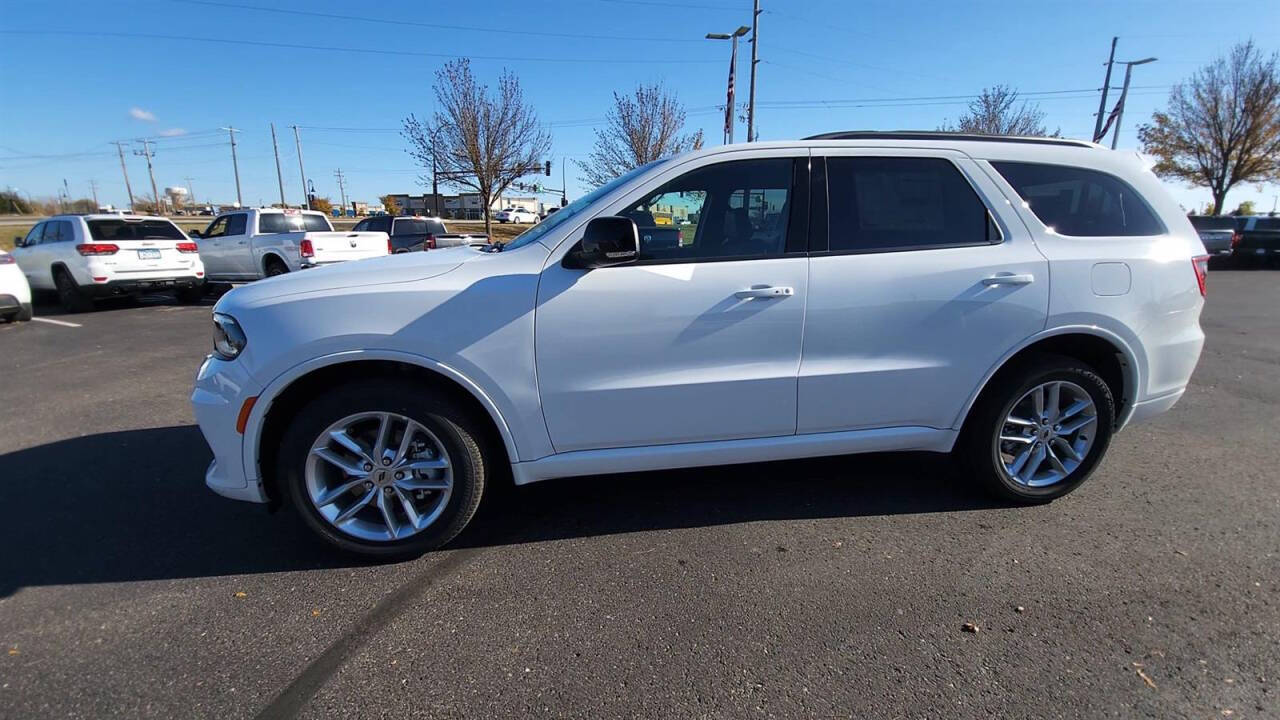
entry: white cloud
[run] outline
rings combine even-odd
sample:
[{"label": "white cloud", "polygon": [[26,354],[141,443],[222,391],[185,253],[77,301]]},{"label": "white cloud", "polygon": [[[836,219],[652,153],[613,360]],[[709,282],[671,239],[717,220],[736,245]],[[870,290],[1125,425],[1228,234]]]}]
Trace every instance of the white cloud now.
[{"label": "white cloud", "polygon": [[156,117],[152,112],[136,107],[132,107],[129,112],[130,116],[135,119],[150,122],[156,122]]},{"label": "white cloud", "polygon": [[185,135],[188,132],[182,128],[170,128],[161,131],[158,133],[160,137],[176,137]]}]

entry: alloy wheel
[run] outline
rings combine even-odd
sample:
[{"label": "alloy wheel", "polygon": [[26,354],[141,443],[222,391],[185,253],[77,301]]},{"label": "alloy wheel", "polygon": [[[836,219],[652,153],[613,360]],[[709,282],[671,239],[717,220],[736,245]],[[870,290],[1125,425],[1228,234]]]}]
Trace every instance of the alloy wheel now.
[{"label": "alloy wheel", "polygon": [[1080,386],[1070,381],[1052,380],[1033,387],[1014,403],[997,430],[993,448],[998,467],[1008,479],[1021,486],[1038,488],[1050,486],[1063,481],[1083,463],[1093,445],[1097,428],[1097,408],[1091,396]]}]

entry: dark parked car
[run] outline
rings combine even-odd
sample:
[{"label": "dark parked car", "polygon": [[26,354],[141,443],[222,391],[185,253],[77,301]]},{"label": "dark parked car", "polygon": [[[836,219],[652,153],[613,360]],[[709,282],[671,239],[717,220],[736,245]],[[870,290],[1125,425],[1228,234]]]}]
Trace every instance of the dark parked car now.
[{"label": "dark parked car", "polygon": [[1230,255],[1234,246],[1234,242],[1237,236],[1235,218],[1228,216],[1189,216],[1189,220],[1197,232],[1208,253],[1212,255]]},{"label": "dark parked car", "polygon": [[1253,259],[1263,261],[1280,261],[1280,216],[1248,216],[1238,218],[1239,238],[1233,253],[1233,257]]},{"label": "dark parked car", "polygon": [[399,253],[428,250],[459,245],[478,244],[488,244],[488,237],[483,234],[450,234],[440,218],[427,217],[382,215],[363,219],[354,227],[354,231],[377,231],[386,232],[390,237],[391,253]]}]

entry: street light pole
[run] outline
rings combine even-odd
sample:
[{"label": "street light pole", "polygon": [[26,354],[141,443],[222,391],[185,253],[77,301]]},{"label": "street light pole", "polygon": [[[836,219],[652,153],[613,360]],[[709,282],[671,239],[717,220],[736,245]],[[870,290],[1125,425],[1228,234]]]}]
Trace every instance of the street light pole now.
[{"label": "street light pole", "polygon": [[741,26],[731,34],[719,33],[706,33],[706,39],[731,41],[731,58],[726,100],[725,133],[725,144],[732,144],[734,139],[734,104],[736,75],[737,43],[738,39],[752,30],[745,26]]},{"label": "street light pole", "polygon": [[1128,91],[1130,86],[1132,68],[1136,65],[1146,64],[1158,60],[1154,56],[1137,61],[1132,61],[1120,63],[1126,65],[1126,70],[1125,77],[1120,99],[1117,108],[1117,114],[1114,132],[1111,145],[1111,149],[1116,149]]},{"label": "street light pole", "polygon": [[1095,127],[1092,140],[1096,143],[1101,139],[1102,133],[1102,128],[1106,111],[1105,107],[1108,94],[1112,70],[1114,64],[1115,52],[1118,37],[1113,37],[1111,44],[1111,48],[1103,85],[1101,95],[1099,110],[1096,118]]}]

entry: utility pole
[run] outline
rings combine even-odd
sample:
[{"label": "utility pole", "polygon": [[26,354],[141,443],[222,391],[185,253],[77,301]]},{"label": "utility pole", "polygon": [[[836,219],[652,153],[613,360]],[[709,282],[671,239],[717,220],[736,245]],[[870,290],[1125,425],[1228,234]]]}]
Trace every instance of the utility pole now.
[{"label": "utility pole", "polygon": [[1111,149],[1116,149],[1117,144],[1128,91],[1130,86],[1131,73],[1134,66],[1153,62],[1158,58],[1151,57],[1136,61],[1123,62],[1126,66],[1126,70],[1124,82],[1120,99],[1117,105],[1116,114],[1115,127],[1111,145]]},{"label": "utility pole", "polygon": [[117,145],[123,175],[129,199],[129,211],[133,212],[134,200],[127,172],[123,149],[123,142],[116,140],[113,144]]},{"label": "utility pole", "polygon": [[303,159],[300,144],[300,140],[298,126],[290,126],[293,130],[295,137],[295,145],[298,158],[299,169],[302,182],[302,187],[304,194],[304,205],[307,210],[311,210],[310,199],[310,195],[307,191],[306,175],[303,166]]},{"label": "utility pole", "polygon": [[342,205],[342,216],[346,217],[346,208],[347,202],[345,192],[345,178],[340,167],[335,172],[335,176],[340,189],[340,194]]},{"label": "utility pole", "polygon": [[275,158],[281,203],[282,208],[286,208],[287,204],[285,198],[282,175],[279,156],[277,138],[273,121],[270,125],[272,137],[273,147]]},{"label": "utility pole", "polygon": [[187,185],[187,190],[191,197],[191,202],[193,206],[197,206],[199,204],[194,193],[192,182],[193,178],[189,177],[183,177],[184,181],[186,181]]},{"label": "utility pole", "polygon": [[439,206],[438,183],[437,176],[438,168],[436,152],[436,133],[433,131],[431,143],[432,165],[432,190],[433,198],[432,202],[433,208],[433,217],[440,217],[439,212]]},{"label": "utility pole", "polygon": [[566,158],[562,157],[561,161],[562,177],[562,190],[561,207],[567,206],[567,190],[565,166],[566,164]]},{"label": "utility pole", "polygon": [[1108,62],[1106,64],[1106,72],[1100,102],[1098,113],[1096,117],[1095,128],[1093,135],[1093,142],[1099,142],[1103,133],[1102,130],[1104,119],[1106,112],[1106,103],[1111,79],[1111,75],[1114,62],[1115,53],[1118,37],[1113,37],[1111,44],[1111,48]]},{"label": "utility pole", "polygon": [[62,196],[63,198],[62,209],[65,214],[66,210],[71,201],[69,194],[69,186],[67,181],[64,177],[63,182],[63,189]]},{"label": "utility pole", "polygon": [[238,173],[238,163],[236,155],[236,146],[235,133],[240,131],[228,125],[219,129],[228,131],[230,139],[231,149],[237,196],[237,208],[243,205],[242,201],[240,181]]},{"label": "utility pole", "polygon": [[97,194],[97,190],[98,184],[96,180],[90,179],[88,183],[91,189],[91,192],[95,208],[95,212],[99,206],[100,207]]},{"label": "utility pole", "polygon": [[755,115],[756,78],[758,59],[758,18],[761,13],[759,0],[754,0],[751,43],[751,66],[748,111],[748,129],[747,142],[754,142],[757,138],[755,132]]},{"label": "utility pole", "polygon": [[731,59],[728,79],[724,132],[725,144],[733,144],[735,120],[734,112],[738,38],[751,31],[749,27],[741,26],[731,34],[719,33],[706,33],[705,38],[713,40],[731,40]]},{"label": "utility pole", "polygon": [[143,144],[143,151],[138,151],[134,150],[135,154],[144,156],[147,161],[148,170],[153,191],[153,195],[155,214],[159,215],[163,214],[158,194],[157,186],[155,181],[152,161],[153,153],[150,147],[150,140],[144,139],[139,141]]}]

